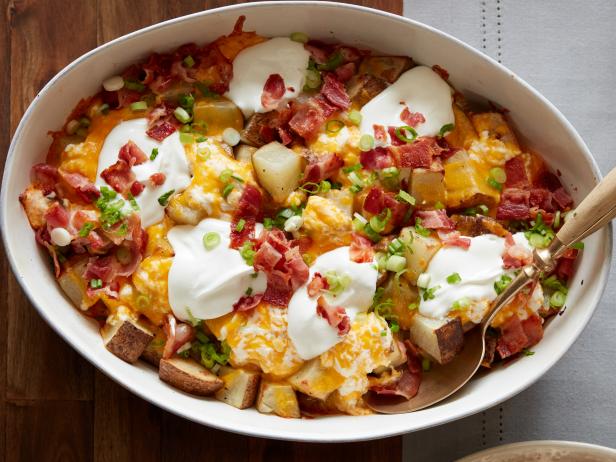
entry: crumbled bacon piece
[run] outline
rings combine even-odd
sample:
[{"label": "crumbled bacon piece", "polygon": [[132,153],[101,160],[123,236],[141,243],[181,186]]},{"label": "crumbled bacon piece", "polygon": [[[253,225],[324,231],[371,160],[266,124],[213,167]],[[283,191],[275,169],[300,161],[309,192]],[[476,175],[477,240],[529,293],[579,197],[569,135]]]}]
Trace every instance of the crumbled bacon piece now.
[{"label": "crumbled bacon piece", "polygon": [[313,298],[320,294],[323,291],[329,289],[329,284],[326,278],[321,275],[320,273],[316,272],[313,277],[313,278],[307,286],[307,292],[309,296]]},{"label": "crumbled bacon piece", "polygon": [[[248,239],[254,239],[255,226],[257,221],[261,221],[263,213],[262,195],[261,191],[252,185],[247,184],[239,200],[238,206],[234,213],[231,225],[231,248],[239,248]],[[241,230],[237,230],[237,225],[240,220],[244,220],[244,224]]]},{"label": "crumbled bacon piece", "polygon": [[398,159],[398,166],[403,168],[407,167],[412,168],[430,168],[433,158],[438,155],[444,150],[438,144],[435,138],[427,137],[421,137],[410,143],[406,143],[400,146],[394,147],[391,149]]},{"label": "crumbled bacon piece", "polygon": [[416,217],[421,219],[421,225],[425,228],[429,229],[444,230],[453,230],[455,226],[454,222],[448,217],[445,210],[429,210],[425,211],[420,211],[416,212]]},{"label": "crumbled bacon piece", "polygon": [[125,145],[121,147],[119,153],[118,158],[125,161],[131,167],[135,165],[139,165],[145,162],[148,158],[144,152],[132,141],[128,141]]},{"label": "crumbled bacon piece", "polygon": [[170,123],[166,121],[161,121],[163,122],[158,123],[147,130],[147,135],[152,138],[160,142],[161,142],[171,134],[176,131],[175,126]]},{"label": "crumbled bacon piece", "polygon": [[387,132],[384,126],[378,124],[374,124],[373,126],[374,136],[375,140],[380,143],[384,143],[383,144],[387,142]]},{"label": "crumbled bacon piece", "polygon": [[136,197],[141,194],[145,188],[145,186],[142,182],[138,181],[134,181],[130,187],[130,192],[132,196]]},{"label": "crumbled bacon piece", "polygon": [[309,162],[305,169],[303,177],[300,181],[300,184],[311,183],[318,183],[333,176],[344,164],[343,159],[334,153],[325,153],[318,156],[314,155],[309,155],[308,160]]},{"label": "crumbled bacon piece", "polygon": [[351,103],[349,97],[343,84],[338,79],[335,74],[329,73],[325,73],[323,80],[323,84],[320,93],[333,105],[340,109],[345,110],[349,108]]},{"label": "crumbled bacon piece", "polygon": [[438,231],[439,238],[442,242],[445,247],[459,247],[464,249],[468,249],[471,244],[470,238],[466,237],[462,237],[459,231],[450,231],[448,232]]},{"label": "crumbled bacon piece", "polygon": [[357,263],[369,263],[373,261],[374,257],[374,249],[370,240],[365,237],[358,234],[353,232],[351,244],[349,250],[349,255],[351,260]]},{"label": "crumbled bacon piece", "polygon": [[44,213],[44,219],[47,225],[48,231],[61,227],[63,228],[67,228],[69,224],[70,216],[67,210],[58,203],[56,202]]},{"label": "crumbled bacon piece", "polygon": [[505,239],[505,250],[502,257],[503,261],[503,267],[506,269],[519,268],[532,263],[532,252],[523,246],[515,243],[511,234],[508,234]]},{"label": "crumbled bacon piece", "polygon": [[300,136],[307,140],[313,138],[318,132],[320,128],[327,118],[338,109],[334,106],[321,95],[317,95],[301,105],[296,105],[296,111],[289,121],[289,127]]},{"label": "crumbled bacon piece", "polygon": [[261,101],[262,106],[268,111],[275,108],[283,97],[286,90],[284,80],[280,74],[271,74],[266,81],[262,90]]},{"label": "crumbled bacon piece", "polygon": [[425,122],[425,117],[420,113],[414,113],[410,111],[408,107],[405,107],[400,115],[400,119],[409,126],[415,128],[419,125]]},{"label": "crumbled bacon piece", "polygon": [[346,310],[342,307],[329,305],[324,296],[320,296],[317,300],[317,314],[328,322],[331,327],[337,328],[339,336],[344,336],[350,331],[350,319],[346,313]]},{"label": "crumbled bacon piece", "polygon": [[395,381],[389,384],[372,387],[371,390],[380,395],[400,396],[408,400],[414,397],[418,392],[420,386],[422,374],[421,358],[416,348],[409,341],[405,341],[406,347],[407,361],[406,366],[402,372],[401,376]]},{"label": "crumbled bacon piece", "polygon": [[58,178],[58,169],[51,165],[44,163],[35,164],[31,169],[31,181],[37,188],[42,190],[43,194],[46,195],[54,191]]},{"label": "crumbled bacon piece", "polygon": [[514,188],[506,188],[501,195],[501,201],[497,209],[496,218],[500,220],[525,220],[529,218],[530,214],[530,208],[529,204],[530,196],[530,192],[525,190]]},{"label": "crumbled bacon piece", "polygon": [[69,199],[76,200],[87,204],[91,203],[100,197],[100,193],[96,186],[84,176],[79,173],[70,173],[63,170],[58,170],[60,180],[57,186],[57,190],[60,196],[64,197],[68,196]]},{"label": "crumbled bacon piece", "polygon": [[161,172],[156,172],[158,173],[155,173],[150,176],[150,180],[154,186],[160,186],[165,182],[166,178],[165,174]]},{"label": "crumbled bacon piece", "polygon": [[408,204],[399,202],[395,198],[395,194],[390,192],[384,192],[380,187],[372,187],[368,193],[364,200],[363,209],[372,214],[377,215],[389,208],[392,214],[391,222],[395,225],[403,225],[407,212],[409,208]]},{"label": "crumbled bacon piece", "polygon": [[543,336],[542,320],[538,315],[532,315],[522,321],[514,314],[508,318],[500,328],[500,335],[497,342],[497,350],[501,357],[504,359],[536,344]]},{"label": "crumbled bacon piece", "polygon": [[126,161],[119,159],[116,163],[108,167],[102,171],[101,176],[115,191],[123,194],[127,191],[129,191],[131,186],[135,180],[135,175],[130,166]]},{"label": "crumbled bacon piece", "polygon": [[394,161],[389,150],[383,147],[377,147],[368,151],[362,151],[360,154],[360,162],[363,168],[370,170],[380,170],[394,165]]},{"label": "crumbled bacon piece", "polygon": [[508,188],[525,188],[529,186],[530,182],[527,176],[525,164],[522,156],[516,156],[505,163],[506,180],[505,185]]},{"label": "crumbled bacon piece", "polygon": [[351,77],[355,74],[356,66],[354,62],[349,62],[339,67],[335,70],[335,74],[340,82],[346,82],[351,79]]},{"label": "crumbled bacon piece", "polygon": [[233,306],[233,311],[238,312],[244,312],[249,311],[257,307],[263,297],[263,293],[258,293],[260,294],[255,294],[250,296],[246,295],[242,296]]}]

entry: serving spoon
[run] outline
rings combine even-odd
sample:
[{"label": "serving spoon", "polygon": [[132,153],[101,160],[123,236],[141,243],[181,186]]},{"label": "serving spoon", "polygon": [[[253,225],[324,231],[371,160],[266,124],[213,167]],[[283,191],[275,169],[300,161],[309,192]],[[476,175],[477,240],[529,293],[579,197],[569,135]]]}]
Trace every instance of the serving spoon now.
[{"label": "serving spoon", "polygon": [[535,249],[533,253],[533,262],[523,268],[513,280],[493,302],[478,326],[465,335],[463,350],[450,362],[444,365],[434,364],[428,372],[424,374],[417,395],[409,400],[399,397],[387,395],[380,395],[370,392],[364,396],[365,403],[376,412],[388,414],[408,413],[428,407],[449,397],[465,385],[478,370],[484,358],[486,346],[486,332],[492,321],[501,309],[524,287],[530,282],[553,270],[559,257],[563,255],[567,248],[598,230],[611,221],[616,215],[616,167],[602,180],[570,214],[548,247],[544,249]]}]

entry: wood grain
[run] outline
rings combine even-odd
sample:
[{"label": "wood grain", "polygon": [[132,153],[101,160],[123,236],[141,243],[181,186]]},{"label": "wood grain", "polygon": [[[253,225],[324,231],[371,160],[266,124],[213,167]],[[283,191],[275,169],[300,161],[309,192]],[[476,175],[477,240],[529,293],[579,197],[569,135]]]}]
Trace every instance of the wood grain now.
[{"label": "wood grain", "polygon": [[[396,461],[401,459],[402,448],[401,437],[363,443],[328,445],[293,443],[245,437],[198,425],[161,410],[133,395],[97,371],[62,341],[41,319],[25,298],[9,269],[5,259],[1,259],[0,268],[3,282],[0,286],[0,368],[7,372],[0,375],[0,458],[10,461],[50,460],[110,462],[135,461],[162,462],[179,460],[272,462],[337,461],[345,459],[363,461]],[[0,28],[0,107],[10,109],[0,112],[0,164],[3,165],[9,142],[9,134],[14,131],[24,111],[38,90],[61,68],[85,51],[124,34],[160,21],[206,9],[240,2],[223,0],[84,0],[80,2],[23,0],[0,0],[3,22]],[[356,3],[401,14],[402,0],[363,0]]]},{"label": "wood grain", "polygon": [[[95,13],[86,2],[72,2],[68,0],[57,0],[53,2],[39,2],[31,0],[8,3],[10,31],[10,68],[12,85],[10,89],[10,131],[14,131],[23,113],[40,88],[60,69],[77,57],[95,46]],[[57,336],[34,311],[25,298],[14,278],[8,275],[8,286],[7,378],[7,396],[9,400],[24,399],[92,399],[92,370],[90,365],[62,341]],[[27,344],[36,345],[36,352],[23,346]]]}]

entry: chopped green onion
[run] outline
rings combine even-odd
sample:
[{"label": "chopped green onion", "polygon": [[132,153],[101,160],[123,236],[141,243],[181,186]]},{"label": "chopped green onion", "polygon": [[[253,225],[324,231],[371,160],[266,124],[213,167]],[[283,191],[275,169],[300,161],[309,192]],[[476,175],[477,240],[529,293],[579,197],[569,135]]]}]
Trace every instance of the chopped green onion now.
[{"label": "chopped green onion", "polygon": [[341,274],[337,272],[332,270],[333,271],[327,271],[324,275],[328,283],[328,287],[327,291],[336,297],[338,295],[348,288],[352,281],[350,277],[346,272]]},{"label": "chopped green onion", "polygon": [[245,292],[245,295],[249,296],[252,295],[253,291],[252,287],[248,287]]},{"label": "chopped green onion", "polygon": [[192,144],[194,141],[194,137],[192,134],[188,133],[180,133],[180,136],[179,136],[181,144]]},{"label": "chopped green onion", "polygon": [[489,172],[489,176],[499,183],[502,184],[506,183],[507,177],[506,173],[504,169],[499,167],[494,167],[496,168],[492,168]]},{"label": "chopped green onion", "polygon": [[322,180],[319,188],[321,193],[326,193],[330,191],[331,189],[331,184],[330,182],[326,180]]},{"label": "chopped green onion", "polygon": [[415,231],[420,235],[426,237],[430,235],[430,230],[423,227],[421,223],[423,223],[421,219],[417,217],[415,223]]},{"label": "chopped green onion", "polygon": [[183,62],[186,67],[191,68],[194,66],[195,62],[192,56],[190,55],[189,55],[184,58]]},{"label": "chopped green onion", "polygon": [[265,229],[270,230],[273,228],[273,222],[272,218],[266,217],[264,220],[263,224],[265,228]]},{"label": "chopped green onion", "polygon": [[417,302],[410,302],[407,308],[409,311],[413,311],[418,309],[419,305]]},{"label": "chopped green onion", "polygon": [[309,39],[308,35],[302,32],[295,32],[290,35],[290,39],[293,41],[301,43],[305,43],[309,41]]},{"label": "chopped green onion", "polygon": [[155,160],[159,153],[159,152],[158,148],[153,148],[151,152],[150,159],[151,161]]},{"label": "chopped green onion", "polygon": [[91,123],[90,119],[86,117],[81,117],[79,120],[79,122],[80,126],[86,128],[90,127]]},{"label": "chopped green onion", "polygon": [[184,124],[188,123],[191,119],[190,115],[184,108],[179,106],[174,111],[174,115],[178,121],[179,121]]},{"label": "chopped green onion", "polygon": [[360,163],[356,163],[358,164],[353,164],[355,165],[345,167],[342,169],[344,173],[348,174],[355,171],[360,170],[363,168],[362,164]]},{"label": "chopped green onion", "polygon": [[218,246],[221,241],[221,238],[218,232],[208,232],[204,234],[203,239],[203,244],[206,250],[211,250]]},{"label": "chopped green onion", "polygon": [[186,311],[188,316],[188,322],[194,327],[200,326],[199,325],[201,321],[195,317],[192,313],[192,310],[188,307],[186,307]]},{"label": "chopped green onion", "polygon": [[[403,126],[395,128],[395,136],[400,140],[407,143],[411,143],[417,138],[418,134],[414,128],[409,126]],[[410,137],[406,136],[405,132],[410,133]]]},{"label": "chopped green onion", "polygon": [[486,205],[482,204],[481,204],[477,206],[477,208],[482,215],[486,215],[489,213],[489,209]]},{"label": "chopped green onion", "polygon": [[139,211],[140,209],[140,208],[134,196],[129,191],[128,197],[128,201],[131,207],[134,211]]},{"label": "chopped green onion", "polygon": [[84,238],[88,236],[90,232],[94,227],[94,223],[90,222],[86,222],[81,228],[78,233],[80,237]]},{"label": "chopped green onion", "polygon": [[320,73],[316,70],[312,69],[308,69],[306,72],[306,78],[305,89],[310,90],[314,90],[320,87],[322,81]]},{"label": "chopped green onion", "polygon": [[362,187],[365,185],[364,181],[361,179],[357,173],[358,172],[352,172],[348,174],[348,176],[349,180],[354,184]]},{"label": "chopped green onion", "polygon": [[194,84],[195,86],[201,93],[204,97],[215,98],[221,96],[217,93],[209,89],[208,85],[207,85],[202,82],[195,82]]},{"label": "chopped green onion", "polygon": [[500,279],[494,282],[494,287],[495,291],[497,294],[501,294],[508,285],[512,282],[512,278],[510,276],[503,274],[500,278]]},{"label": "chopped green onion", "polygon": [[335,134],[337,133],[345,126],[343,122],[339,120],[331,120],[326,123],[325,129],[327,133],[331,134]]},{"label": "chopped green onion", "polygon": [[192,110],[194,106],[195,99],[193,95],[189,93],[188,94],[184,94],[179,97],[179,102],[180,106],[188,111],[192,111]]},{"label": "chopped green onion", "polygon": [[330,57],[326,63],[322,64],[318,64],[317,66],[318,70],[333,71],[343,63],[344,58],[341,52],[337,51],[335,54]]},{"label": "chopped green onion", "polygon": [[441,201],[437,201],[434,205],[435,210],[441,210],[445,209],[445,206]]},{"label": "chopped green onion", "polygon": [[431,366],[431,362],[429,358],[424,357],[423,359],[422,357],[422,369],[424,372],[428,372],[430,370]]},{"label": "chopped green onion", "polygon": [[222,196],[226,199],[230,193],[231,193],[234,188],[234,185],[230,183],[223,188],[222,192]]},{"label": "chopped green onion", "polygon": [[395,255],[403,253],[406,246],[404,242],[400,239],[398,238],[394,238],[388,245],[387,249],[389,254],[391,255]]},{"label": "chopped green onion", "polygon": [[459,273],[455,272],[454,272],[447,277],[446,280],[449,284],[456,284],[460,282],[461,281],[461,277]]},{"label": "chopped green onion", "polygon": [[542,282],[543,287],[551,290],[563,292],[564,294],[568,294],[568,289],[564,283],[558,279],[555,275],[552,275],[547,278],[545,278]]},{"label": "chopped green onion", "polygon": [[448,133],[454,130],[455,127],[454,124],[450,123],[451,124],[446,124],[442,126],[439,132],[438,136],[442,138],[443,137]]},{"label": "chopped green onion", "polygon": [[146,102],[144,101],[138,101],[130,104],[130,109],[134,112],[138,112],[147,110],[148,107]]},{"label": "chopped green onion", "polygon": [[360,192],[363,188],[360,186],[356,184],[354,184],[349,188],[352,193],[356,193]]},{"label": "chopped green onion", "polygon": [[106,115],[109,113],[110,109],[110,108],[109,104],[105,104],[107,103],[103,104],[99,107],[99,112],[104,115]]},{"label": "chopped green onion", "polygon": [[196,138],[196,142],[199,143],[205,142],[207,139],[207,138],[203,136],[200,136]]},{"label": "chopped green onion", "polygon": [[554,307],[559,308],[563,307],[566,301],[566,294],[560,291],[555,291],[551,296],[549,301],[551,306]]},{"label": "chopped green onion", "polygon": [[527,348],[525,348],[522,350],[522,354],[525,356],[531,356],[535,354],[536,353],[532,351]]},{"label": "chopped green onion", "polygon": [[166,206],[170,197],[175,191],[175,189],[173,189],[165,193],[158,198],[158,203],[162,206]]},{"label": "chopped green onion", "polygon": [[356,110],[353,110],[348,113],[348,120],[355,125],[358,126],[360,125],[362,120],[362,116],[360,112]]},{"label": "chopped green onion", "polygon": [[387,167],[381,170],[382,177],[387,179],[396,178],[399,176],[399,169],[396,167]]},{"label": "chopped green onion", "polygon": [[375,141],[373,136],[369,134],[365,134],[361,136],[359,143],[359,147],[361,151],[369,151],[374,148],[374,143]]},{"label": "chopped green onion", "polygon": [[533,247],[538,248],[544,248],[548,246],[551,240],[547,240],[546,236],[539,235],[541,234],[532,233],[529,238],[529,242]]},{"label": "chopped green onion", "polygon": [[453,302],[452,306],[452,310],[459,310],[464,309],[469,307],[471,303],[471,300],[467,297],[463,297]]},{"label": "chopped green onion", "polygon": [[255,252],[253,247],[253,243],[247,240],[244,243],[240,249],[240,254],[245,261],[247,265],[252,266],[253,266],[254,262],[254,257],[256,252]]},{"label": "chopped green onion", "polygon": [[80,127],[76,132],[77,135],[84,138],[87,137],[88,133],[88,131],[86,128],[82,127]]},{"label": "chopped green onion", "polygon": [[570,246],[571,248],[579,250],[583,250],[584,248],[584,243],[582,242],[576,242]]},{"label": "chopped green onion", "polygon": [[392,255],[387,259],[386,266],[386,270],[394,272],[400,272],[406,268],[407,261],[405,257],[398,255]]},{"label": "chopped green onion", "polygon": [[438,285],[433,287],[425,289],[423,293],[423,300],[426,301],[430,300],[435,298],[435,294],[436,290],[440,289],[440,285]]},{"label": "chopped green onion", "polygon": [[[391,211],[388,207],[383,212],[370,218],[369,224],[373,231],[380,233],[385,230],[385,228],[391,217]],[[383,215],[384,212],[384,217]]]},{"label": "chopped green onion", "polygon": [[90,287],[95,289],[100,288],[101,288],[103,284],[101,279],[91,279],[90,282]]},{"label": "chopped green onion", "polygon": [[124,87],[130,90],[141,92],[145,91],[145,85],[140,82],[133,80],[129,80],[125,79],[124,82]]},{"label": "chopped green onion", "polygon": [[400,190],[396,196],[395,198],[399,201],[402,202],[406,202],[410,205],[415,205],[416,203],[416,199],[411,195],[407,192],[403,190]]},{"label": "chopped green onion", "polygon": [[246,223],[245,218],[244,220],[243,218],[239,220],[235,228],[237,232],[242,232],[244,228]]},{"label": "chopped green onion", "polygon": [[561,217],[561,211],[559,210],[557,211],[556,211],[553,222],[553,228],[558,228],[560,227]]},{"label": "chopped green onion", "polygon": [[372,228],[369,223],[364,226],[364,227],[363,231],[369,239],[370,239],[375,243],[380,241],[382,237],[379,233],[372,229]]},{"label": "chopped green onion", "polygon": [[502,184],[498,182],[493,178],[492,177],[488,177],[487,182],[489,186],[496,190],[501,191],[502,189]]},{"label": "chopped green onion", "polygon": [[192,127],[189,125],[191,124],[185,124],[181,126],[179,131],[182,133],[191,133],[192,131]]},{"label": "chopped green onion", "polygon": [[233,174],[233,171],[230,169],[226,169],[222,170],[219,176],[219,180],[224,183],[228,183],[230,181]]}]

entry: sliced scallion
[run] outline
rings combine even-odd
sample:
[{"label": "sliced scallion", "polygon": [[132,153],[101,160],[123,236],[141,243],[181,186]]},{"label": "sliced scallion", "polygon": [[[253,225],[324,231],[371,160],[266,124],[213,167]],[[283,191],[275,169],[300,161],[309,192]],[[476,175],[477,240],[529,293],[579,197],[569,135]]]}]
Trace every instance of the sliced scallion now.
[{"label": "sliced scallion", "polygon": [[[396,137],[400,140],[407,143],[411,143],[417,138],[418,134],[414,128],[409,126],[403,126],[401,127],[397,127],[394,132]],[[405,134],[410,133],[410,137]]]},{"label": "sliced scallion", "polygon": [[171,196],[175,191],[175,189],[173,189],[165,193],[158,198],[158,203],[162,206],[166,206]]},{"label": "sliced scallion", "polygon": [[195,62],[192,56],[190,55],[189,55],[184,58],[183,62],[186,67],[191,68],[195,65]]},{"label": "sliced scallion", "polygon": [[365,134],[361,136],[359,143],[359,147],[361,151],[370,151],[374,146],[375,141],[373,136],[369,134]]},{"label": "sliced scallion", "polygon": [[355,125],[359,126],[362,120],[362,116],[360,112],[356,110],[353,110],[348,113],[348,117],[349,121]]},{"label": "sliced scallion", "polygon": [[174,110],[174,115],[178,121],[179,121],[184,124],[188,123],[191,119],[191,117],[189,113],[183,107],[179,106]]},{"label": "sliced scallion", "polygon": [[326,123],[325,129],[328,134],[335,134],[339,132],[344,126],[343,122],[339,120],[331,120]]},{"label": "sliced scallion", "polygon": [[290,35],[290,39],[293,41],[300,43],[305,43],[309,41],[309,36],[306,34],[302,32],[295,32]]},{"label": "sliced scallion", "polygon": [[138,101],[130,104],[130,110],[134,112],[138,112],[147,110],[148,107],[146,102],[144,101]]},{"label": "sliced scallion", "polygon": [[208,250],[208,251],[213,249],[220,244],[221,240],[219,233],[215,232],[208,232],[204,234],[203,239],[203,244],[206,250]]}]

